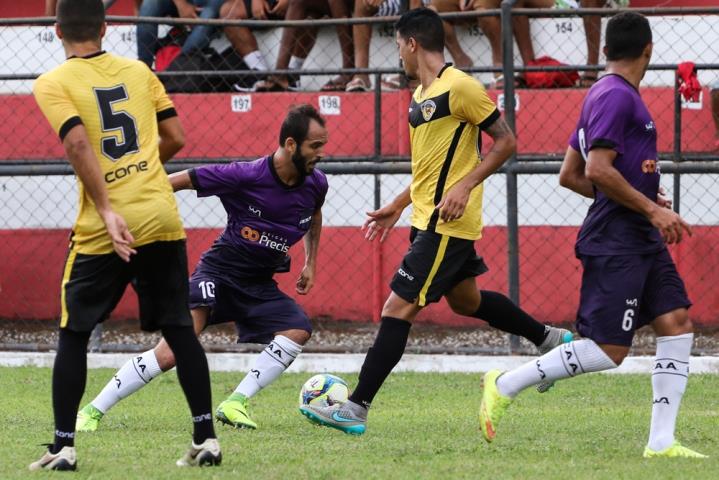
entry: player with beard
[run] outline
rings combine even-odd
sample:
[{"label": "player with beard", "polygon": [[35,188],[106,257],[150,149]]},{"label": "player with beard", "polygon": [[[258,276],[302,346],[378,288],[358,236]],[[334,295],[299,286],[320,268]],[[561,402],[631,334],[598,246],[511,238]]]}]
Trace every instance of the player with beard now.
[{"label": "player with beard", "polygon": [[[195,330],[198,334],[208,325],[235,321],[240,342],[267,343],[267,347],[258,355],[252,367],[233,393],[218,407],[216,417],[224,423],[239,428],[258,428],[247,411],[248,399],[275,380],[289,367],[310,337],[312,328],[308,317],[295,301],[280,290],[273,278],[274,273],[289,271],[288,249],[304,237],[305,264],[295,285],[299,295],[307,295],[314,285],[322,218],[321,207],[328,189],[326,176],[314,166],[322,157],[328,137],[324,120],[311,105],[300,105],[290,110],[280,129],[279,148],[272,154],[253,161],[200,167],[169,175],[173,190],[195,189],[200,197],[215,195],[219,197],[228,215],[227,227],[201,259],[190,279],[190,306]],[[156,347],[129,360],[114,376],[95,399],[80,411],[77,421],[77,431],[95,431],[102,417],[118,402],[141,388],[155,377],[175,366],[175,358],[165,341],[161,340]]]}]

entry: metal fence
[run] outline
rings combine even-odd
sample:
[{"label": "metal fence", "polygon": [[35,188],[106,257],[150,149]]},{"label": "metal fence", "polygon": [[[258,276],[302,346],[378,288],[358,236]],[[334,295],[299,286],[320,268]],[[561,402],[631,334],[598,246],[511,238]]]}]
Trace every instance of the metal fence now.
[{"label": "metal fence", "polygon": [[[185,91],[172,94],[189,139],[186,147],[167,169],[173,171],[200,164],[255,158],[275,150],[277,129],[288,104],[307,102],[317,105],[327,118],[330,135],[329,154],[320,168],[329,175],[330,191],[323,211],[325,220],[316,291],[299,301],[314,318],[362,321],[377,320],[392,275],[407,247],[408,211],[399,222],[400,229],[383,246],[365,243],[359,230],[365,212],[388,202],[409,183],[409,152],[405,110],[410,97],[406,79],[401,78],[392,28],[395,16],[366,19],[322,19],[286,21],[143,19],[146,24],[205,24],[220,28],[250,27],[271,70],[266,74],[302,76],[299,90],[263,94],[234,90],[233,84],[254,81],[258,72],[223,64],[223,71],[208,69],[161,72],[162,81],[183,78]],[[498,91],[492,78],[501,73],[506,80],[530,71],[601,71],[603,65],[588,65],[582,16],[607,17],[617,11],[605,9],[564,10],[513,9],[507,0],[496,10],[442,14],[472,65],[464,68],[486,84],[518,136],[518,155],[486,182],[484,202],[485,235],[477,245],[492,270],[478,280],[483,288],[504,291],[542,321],[572,323],[578,299],[579,266],[573,255],[573,241],[589,202],[558,186],[559,165],[586,90],[579,88],[529,89],[508,80]],[[60,146],[29,94],[33,78],[63,60],[63,52],[50,26],[52,19],[0,19],[0,36],[6,45],[0,75],[0,111],[5,119],[0,126],[0,249],[5,260],[0,267],[0,316],[6,336],[0,343],[19,343],[5,328],[56,318],[59,311],[59,284],[69,230],[76,212],[76,186]],[[719,62],[712,47],[719,39],[719,9],[648,9],[655,36],[655,56],[641,92],[655,119],[659,136],[662,183],[673,196],[674,206],[695,227],[695,236],[672,251],[697,305],[690,312],[697,325],[719,326],[717,312],[717,210],[719,166],[707,88],[698,102],[683,102],[678,93],[675,75],[677,64],[688,59],[696,62],[702,84],[713,84],[719,77]],[[180,192],[178,199],[188,233],[191,265],[222,229],[226,216],[218,201]],[[372,24],[373,34],[367,68],[343,68],[337,26]],[[274,62],[282,36],[289,28],[319,32],[301,70]],[[528,15],[535,56],[551,55],[569,66],[555,67],[524,67],[512,40],[512,17]],[[103,45],[108,51],[137,57],[136,17],[109,17],[110,26]],[[492,50],[478,23],[479,18],[493,18],[502,23],[503,65],[492,67]],[[320,90],[335,76],[369,75],[372,89],[354,93]],[[471,325],[474,321],[453,315],[443,303],[424,310],[419,321],[451,325]],[[220,78],[225,82],[212,93],[197,93],[192,83]],[[128,319],[137,314],[131,296],[122,301],[114,316]],[[226,53],[231,46],[225,38],[215,38],[211,45],[215,52]],[[280,285],[292,292],[294,274],[278,276]],[[292,249],[295,273],[302,260],[301,246]]]}]

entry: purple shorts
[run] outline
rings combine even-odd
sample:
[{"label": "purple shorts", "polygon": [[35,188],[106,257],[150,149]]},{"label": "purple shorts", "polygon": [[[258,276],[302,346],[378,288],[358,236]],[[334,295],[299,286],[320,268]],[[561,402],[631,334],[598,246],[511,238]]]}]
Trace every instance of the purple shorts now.
[{"label": "purple shorts", "polygon": [[311,334],[312,328],[308,317],[298,304],[290,297],[281,291],[274,280],[242,283],[211,275],[205,272],[195,271],[190,279],[190,309],[205,306],[210,307],[209,325],[231,322],[235,322],[238,333],[238,343],[269,343],[274,337],[276,332],[294,329],[304,330]]},{"label": "purple shorts", "polygon": [[631,346],[634,332],[641,327],[650,323],[659,316],[680,308],[689,308],[691,304],[683,282],[668,251],[664,249],[658,253],[643,255],[579,256],[584,269],[583,274],[576,328],[580,334],[600,344]]}]

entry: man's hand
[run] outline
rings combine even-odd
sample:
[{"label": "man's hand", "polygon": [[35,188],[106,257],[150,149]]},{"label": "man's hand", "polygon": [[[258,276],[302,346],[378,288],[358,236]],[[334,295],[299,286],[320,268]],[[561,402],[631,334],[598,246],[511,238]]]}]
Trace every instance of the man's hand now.
[{"label": "man's hand", "polygon": [[679,243],[682,239],[683,233],[685,230],[691,237],[692,233],[691,228],[675,211],[662,207],[658,207],[653,210],[648,217],[650,221],[659,231],[667,244]]},{"label": "man's hand", "polygon": [[657,203],[660,207],[670,209],[672,208],[672,200],[667,194],[666,190],[660,186],[657,197]]},{"label": "man's hand", "polygon": [[175,2],[175,4],[180,18],[193,19],[198,18],[198,12],[202,10],[197,7],[190,2],[185,0],[179,0]]},{"label": "man's hand", "polygon": [[296,290],[298,294],[303,295],[307,295],[312,288],[314,284],[315,280],[315,272],[313,268],[305,264],[297,280],[296,285]]},{"label": "man's hand", "polygon": [[253,19],[258,20],[263,20],[267,19],[270,12],[269,6],[267,4],[264,0],[252,0],[251,4],[252,12]]},{"label": "man's hand", "polygon": [[114,250],[123,261],[130,262],[130,255],[138,253],[129,246],[134,242],[134,238],[130,232],[126,223],[123,217],[111,210],[100,213],[112,242]]},{"label": "man's hand", "polygon": [[380,5],[387,0],[364,0],[364,4],[368,7],[374,8],[375,9],[379,9]]},{"label": "man's hand", "polygon": [[278,0],[275,6],[271,9],[269,13],[276,17],[284,17],[287,11],[289,3],[289,0]]},{"label": "man's hand", "polygon": [[365,239],[372,242],[378,234],[381,234],[379,242],[383,242],[387,237],[390,231],[399,219],[403,210],[392,205],[388,205],[378,210],[366,213],[368,217],[362,226],[362,230],[366,230]]},{"label": "man's hand", "polygon": [[469,199],[471,188],[469,188],[465,182],[460,181],[451,188],[443,197],[434,209],[439,210],[439,216],[443,221],[448,222],[459,219],[463,214]]}]

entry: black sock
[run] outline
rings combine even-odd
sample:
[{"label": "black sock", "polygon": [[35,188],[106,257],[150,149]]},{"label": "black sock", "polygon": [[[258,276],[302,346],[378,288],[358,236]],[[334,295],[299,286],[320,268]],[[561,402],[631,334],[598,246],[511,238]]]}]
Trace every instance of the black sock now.
[{"label": "black sock", "polygon": [[538,346],[543,342],[547,335],[548,331],[544,325],[538,322],[532,317],[517,306],[506,296],[497,292],[481,290],[481,304],[472,316],[487,321],[489,325],[505,332],[521,336],[527,339]]},{"label": "black sock", "polygon": [[185,395],[191,411],[194,429],[193,434],[193,442],[198,445],[202,443],[208,438],[216,438],[212,418],[211,387],[207,359],[204,351],[192,327],[162,328],[163,336],[172,350],[175,357],[178,378]]},{"label": "black sock", "polygon": [[75,332],[65,329],[60,329],[57,354],[54,363],[52,378],[52,396],[55,426],[55,436],[54,443],[50,448],[50,453],[58,453],[64,446],[74,446],[75,426],[78,409],[86,385],[87,363],[87,348],[90,332]]},{"label": "black sock", "polygon": [[369,349],[361,369],[357,387],[349,398],[353,402],[368,407],[384,381],[394,367],[399,361],[404,353],[411,324],[410,322],[390,317],[382,317],[380,327],[373,346]]}]

